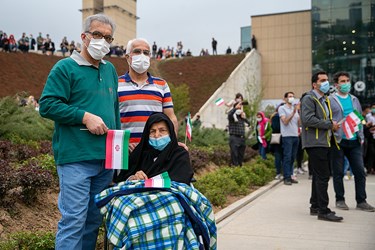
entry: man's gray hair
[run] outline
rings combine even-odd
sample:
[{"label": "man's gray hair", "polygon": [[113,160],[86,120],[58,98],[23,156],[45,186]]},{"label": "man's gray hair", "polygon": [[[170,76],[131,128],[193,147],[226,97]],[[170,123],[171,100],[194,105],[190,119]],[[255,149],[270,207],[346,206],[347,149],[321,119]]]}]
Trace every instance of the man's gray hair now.
[{"label": "man's gray hair", "polygon": [[126,54],[130,54],[130,53],[133,49],[133,43],[137,41],[142,41],[146,43],[148,46],[150,50],[151,48],[150,44],[146,39],[142,38],[137,38],[130,40],[127,45],[126,50]]},{"label": "man's gray hair", "polygon": [[116,26],[112,19],[106,15],[102,13],[97,14],[93,15],[87,17],[84,22],[83,25],[83,32],[86,32],[90,30],[91,23],[94,21],[97,21],[105,24],[109,24],[110,25],[112,29],[112,33],[111,35],[113,36]]}]

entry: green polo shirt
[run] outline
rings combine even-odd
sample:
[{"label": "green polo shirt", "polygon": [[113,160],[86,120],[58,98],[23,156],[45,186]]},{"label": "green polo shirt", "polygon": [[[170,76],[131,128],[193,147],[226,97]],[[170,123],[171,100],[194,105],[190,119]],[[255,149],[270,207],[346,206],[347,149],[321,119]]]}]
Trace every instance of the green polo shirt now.
[{"label": "green polo shirt", "polygon": [[102,60],[98,68],[92,65],[81,56],[78,52],[74,51],[71,57],[60,60],[52,69],[49,75],[40,100],[40,106],[39,113],[44,117],[53,120],[55,124],[53,139],[53,148],[55,160],[57,165],[68,163],[90,160],[98,160],[105,159],[105,145],[106,135],[95,135],[90,133],[86,128],[82,121],[85,111],[101,117],[104,122],[109,129],[121,129],[119,113],[117,88],[118,90],[118,77],[114,66],[109,62]]}]

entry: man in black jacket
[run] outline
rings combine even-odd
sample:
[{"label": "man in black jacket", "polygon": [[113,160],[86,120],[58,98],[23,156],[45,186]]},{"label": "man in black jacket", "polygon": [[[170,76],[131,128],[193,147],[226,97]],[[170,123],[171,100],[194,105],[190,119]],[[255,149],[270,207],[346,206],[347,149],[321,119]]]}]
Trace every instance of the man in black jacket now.
[{"label": "man in black jacket", "polygon": [[242,110],[242,102],[236,102],[233,106],[233,108],[228,114],[229,127],[228,125],[229,133],[229,141],[231,156],[231,166],[242,166],[246,146],[245,141],[245,123],[250,124],[246,118],[245,114]]}]

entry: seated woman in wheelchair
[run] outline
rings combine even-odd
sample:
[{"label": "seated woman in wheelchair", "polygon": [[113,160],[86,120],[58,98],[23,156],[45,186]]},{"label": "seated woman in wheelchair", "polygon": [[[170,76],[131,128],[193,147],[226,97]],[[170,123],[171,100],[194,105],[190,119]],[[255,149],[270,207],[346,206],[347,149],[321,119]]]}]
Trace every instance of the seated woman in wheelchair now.
[{"label": "seated woman in wheelchair", "polygon": [[129,156],[129,170],[122,170],[118,176],[114,178],[115,183],[127,180],[144,180],[160,174],[164,172],[168,172],[170,179],[173,181],[184,183],[189,185],[193,176],[193,170],[191,166],[189,154],[183,147],[178,145],[173,123],[165,113],[155,113],[150,116],[145,125],[141,140],[137,146]]}]

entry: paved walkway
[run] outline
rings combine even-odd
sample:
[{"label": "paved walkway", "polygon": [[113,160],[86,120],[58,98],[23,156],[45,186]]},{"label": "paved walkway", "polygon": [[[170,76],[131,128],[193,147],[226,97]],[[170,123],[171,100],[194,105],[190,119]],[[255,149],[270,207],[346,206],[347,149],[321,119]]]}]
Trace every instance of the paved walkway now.
[{"label": "paved walkway", "polygon": [[[311,186],[311,182],[306,175],[299,175],[299,184],[287,186],[280,183],[275,186],[276,182],[271,183],[267,191],[225,219],[221,220],[218,224],[218,250],[265,249],[325,249],[329,250],[336,249],[375,250],[375,212],[365,212],[355,209],[356,204],[354,196],[354,180],[345,181],[346,202],[351,210],[345,211],[335,209],[335,201],[331,178],[329,185],[330,208],[340,216],[344,216],[344,220],[340,223],[317,220],[316,216],[309,215],[309,201]],[[367,200],[371,205],[375,206],[375,176],[370,174],[367,178]],[[228,211],[219,212],[218,217],[224,218]],[[249,200],[251,195],[245,198]]]}]

